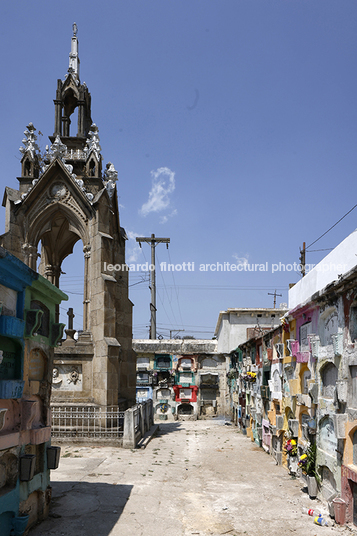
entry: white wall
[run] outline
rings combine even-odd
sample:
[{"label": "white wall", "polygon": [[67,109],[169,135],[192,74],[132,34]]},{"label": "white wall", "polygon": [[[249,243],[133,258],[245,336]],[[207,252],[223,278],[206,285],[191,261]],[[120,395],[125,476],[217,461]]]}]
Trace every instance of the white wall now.
[{"label": "white wall", "polygon": [[[262,315],[259,319],[259,325],[264,328],[273,328],[280,325],[280,318],[285,312],[285,310],[279,309],[251,309],[241,310],[237,309],[236,312],[228,310],[220,313],[220,322],[216,334],[218,344],[217,349],[218,353],[228,353],[247,340],[247,328],[254,328],[257,324],[257,314]],[[275,314],[275,317],[270,316]]]},{"label": "white wall", "polygon": [[357,265],[357,229],[346,238],[304,277],[289,290],[289,309],[293,309],[300,304],[302,304],[309,300],[314,293],[321,290],[333,281],[338,279],[338,275],[346,273]]}]

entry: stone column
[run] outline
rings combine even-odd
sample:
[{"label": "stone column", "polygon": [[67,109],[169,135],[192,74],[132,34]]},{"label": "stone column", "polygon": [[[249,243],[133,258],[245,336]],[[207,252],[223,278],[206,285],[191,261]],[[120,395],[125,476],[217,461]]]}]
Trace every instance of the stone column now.
[{"label": "stone column", "polygon": [[58,288],[59,288],[59,279],[61,271],[59,266],[57,265],[46,265],[45,267],[44,274],[47,279],[54,285]]},{"label": "stone column", "polygon": [[61,137],[62,133],[62,104],[61,95],[62,87],[62,83],[61,79],[58,79],[57,82],[56,99],[54,100],[55,108],[55,123],[54,136],[60,135]]},{"label": "stone column", "polygon": [[35,271],[37,271],[37,265],[36,267],[38,255],[36,247],[28,243],[26,243],[22,245],[22,248],[24,259],[25,264]]},{"label": "stone column", "polygon": [[70,124],[71,122],[69,117],[65,116],[62,117],[63,131],[63,136],[69,136],[70,134]]},{"label": "stone column", "polygon": [[[57,265],[46,265],[44,271],[44,276],[53,284],[58,288],[59,288],[59,279],[61,271],[60,267]],[[59,310],[59,304],[56,305],[55,318],[55,322],[59,324],[59,319],[60,315]]]},{"label": "stone column", "polygon": [[78,100],[78,131],[77,136],[79,137],[83,137],[85,136],[84,127],[84,104],[85,104],[84,100]]},{"label": "stone column", "polygon": [[84,268],[84,280],[83,303],[83,331],[89,331],[89,305],[90,301],[89,296],[89,260],[91,256],[91,245],[86,245],[83,249],[85,263]]},{"label": "stone column", "polygon": [[54,100],[55,108],[55,127],[54,136],[60,135],[59,136],[63,135],[62,134],[61,124],[62,108],[62,102],[63,101],[55,99],[57,100]]}]

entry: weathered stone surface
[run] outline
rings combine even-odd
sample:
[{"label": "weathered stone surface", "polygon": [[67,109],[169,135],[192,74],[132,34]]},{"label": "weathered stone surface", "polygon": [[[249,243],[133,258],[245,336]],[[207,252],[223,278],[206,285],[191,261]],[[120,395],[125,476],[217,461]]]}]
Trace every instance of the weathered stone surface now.
[{"label": "weathered stone surface", "polygon": [[143,352],[169,353],[184,354],[207,353],[213,353],[217,352],[217,341],[215,340],[210,341],[204,340],[205,341],[185,340],[158,340],[152,341],[145,339],[141,340],[137,338],[133,343],[133,347],[134,351],[142,353]]},{"label": "weathered stone surface", "polygon": [[[80,83],[79,72],[71,70],[64,81],[58,80],[55,104],[55,128],[51,147],[43,157],[43,169],[25,166],[22,160],[22,175],[18,178],[20,185],[19,191],[7,188],[5,195],[6,213],[6,233],[0,237],[0,244],[33,269],[37,269],[37,245],[41,243],[41,259],[38,271],[54,284],[59,287],[62,262],[72,251],[78,241],[82,241],[84,260],[84,287],[83,328],[86,336],[79,337],[77,343],[73,338],[73,325],[68,327],[66,340],[61,347],[56,348],[54,363],[58,373],[58,381],[54,383],[53,402],[63,402],[67,399],[78,403],[90,400],[100,405],[117,404],[119,399],[126,398],[129,404],[135,402],[135,354],[132,350],[132,304],[128,298],[128,274],[125,270],[120,273],[105,271],[105,263],[125,265],[125,241],[121,232],[115,182],[117,174],[112,163],[103,174],[97,125],[92,125],[90,98],[87,86]],[[70,366],[77,367],[82,378],[74,382],[61,377]],[[70,135],[70,116],[78,106],[78,129],[77,136]],[[45,362],[36,360],[32,364],[32,382],[37,381]],[[120,366],[109,367],[108,360],[114,357],[121,360],[121,365],[125,364],[125,374],[121,374]],[[9,313],[14,315],[16,296],[9,296]],[[30,147],[27,141],[22,151],[25,155]],[[69,93],[74,98],[70,107],[67,102]],[[36,387],[34,383],[29,391],[33,394]],[[109,368],[111,376],[109,386],[107,378]],[[0,287],[0,298],[5,291]],[[92,346],[81,346],[92,341]]]},{"label": "weathered stone surface", "polygon": [[[138,535],[142,533],[148,536],[179,536],[197,534],[205,535],[240,534],[277,536],[289,532],[297,536],[313,536],[319,532],[311,517],[301,513],[302,507],[319,508],[324,504],[315,505],[301,489],[301,481],[292,478],[268,456],[246,437],[236,433],[236,429],[206,421],[171,423],[161,421],[159,434],[144,449],[133,451],[129,449],[118,451],[114,448],[81,448],[77,446],[63,449],[67,456],[61,459],[60,468],[53,473],[53,513],[62,517],[52,517],[32,530],[29,536],[42,536],[55,532],[69,536],[78,536],[78,529],[85,534]],[[326,534],[347,534],[343,528],[330,527],[319,529]]]}]

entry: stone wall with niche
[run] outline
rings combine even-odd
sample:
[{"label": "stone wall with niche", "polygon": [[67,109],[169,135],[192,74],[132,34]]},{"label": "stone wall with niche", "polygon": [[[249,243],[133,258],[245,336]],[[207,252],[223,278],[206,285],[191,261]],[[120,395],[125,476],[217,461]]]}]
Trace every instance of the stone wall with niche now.
[{"label": "stone wall with niche", "polygon": [[82,364],[65,364],[61,365],[57,364],[53,369],[52,390],[73,391],[83,391],[83,383]]},{"label": "stone wall with niche", "polygon": [[355,409],[354,414],[356,415],[352,418],[357,418],[357,356],[357,352],[354,348],[348,347],[345,353],[345,358],[343,362],[342,372],[341,376],[346,379],[347,387],[347,391],[346,395],[347,401],[347,408]]},{"label": "stone wall with niche", "polygon": [[76,346],[76,354],[73,354],[71,347],[59,347],[56,351],[52,374],[52,385],[51,404],[54,405],[60,403],[64,403],[66,399],[73,403],[84,404],[93,403],[94,398],[93,393],[94,384],[93,373],[93,348],[91,344],[85,344]]},{"label": "stone wall with niche", "polygon": [[205,358],[201,360],[201,369],[210,368],[216,368],[219,366],[219,362],[215,359],[211,357],[205,357]]},{"label": "stone wall with niche", "polygon": [[150,388],[140,387],[142,388],[137,388],[136,392],[136,396],[138,401],[143,401],[148,399],[151,398],[152,394],[152,392],[151,388]]},{"label": "stone wall with niche", "polygon": [[319,348],[318,352],[319,360],[329,359],[331,360],[335,357],[333,347],[333,339],[338,333],[342,333],[345,328],[345,320],[343,304],[341,298],[337,298],[333,304],[321,306],[318,323]]},{"label": "stone wall with niche", "polygon": [[20,451],[20,447],[14,447],[1,452],[0,457],[0,497],[16,487],[18,476],[18,458]]},{"label": "stone wall with niche", "polygon": [[156,390],[156,397],[158,400],[163,399],[172,399],[174,395],[173,390],[169,388],[160,388]]},{"label": "stone wall with niche", "polygon": [[137,369],[144,369],[146,370],[150,368],[150,357],[137,357]]},{"label": "stone wall with niche", "polygon": [[333,420],[328,414],[319,420],[317,434],[317,464],[318,470],[321,476],[322,476],[323,469],[327,475],[326,467],[333,477],[336,489],[341,491],[341,465],[338,461],[336,454],[339,449],[339,443],[335,431]]}]

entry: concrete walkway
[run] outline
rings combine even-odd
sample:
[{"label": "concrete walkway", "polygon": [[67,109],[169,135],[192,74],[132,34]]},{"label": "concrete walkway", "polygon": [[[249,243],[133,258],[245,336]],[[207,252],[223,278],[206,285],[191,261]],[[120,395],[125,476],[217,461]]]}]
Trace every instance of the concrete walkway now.
[{"label": "concrete walkway", "polygon": [[127,450],[108,447],[63,447],[60,468],[52,473],[53,497],[50,517],[29,532],[29,536],[204,536],[212,535],[283,536],[291,534],[296,536],[335,535],[352,535],[351,529],[337,526],[321,527],[314,524],[312,518],[301,513],[303,506],[321,508],[319,501],[311,501],[298,480],[293,480],[283,468],[276,466],[274,460],[233,427],[214,421],[179,422],[160,424],[160,433],[150,441],[145,449]]}]

